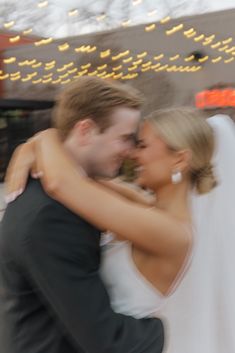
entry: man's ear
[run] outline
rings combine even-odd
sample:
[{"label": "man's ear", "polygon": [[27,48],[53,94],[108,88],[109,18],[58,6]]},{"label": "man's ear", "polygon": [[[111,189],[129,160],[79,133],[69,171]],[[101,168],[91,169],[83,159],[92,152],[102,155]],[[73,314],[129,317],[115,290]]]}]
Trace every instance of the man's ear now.
[{"label": "man's ear", "polygon": [[79,121],[75,124],[74,129],[75,134],[79,140],[82,145],[86,145],[86,144],[90,143],[91,139],[92,138],[97,134],[99,130],[96,123],[91,119],[89,118],[87,118],[80,121]]},{"label": "man's ear", "polygon": [[187,149],[183,149],[185,150],[178,151],[176,152],[176,156],[173,168],[182,172],[188,171],[190,168],[190,164],[192,157],[191,151]]}]

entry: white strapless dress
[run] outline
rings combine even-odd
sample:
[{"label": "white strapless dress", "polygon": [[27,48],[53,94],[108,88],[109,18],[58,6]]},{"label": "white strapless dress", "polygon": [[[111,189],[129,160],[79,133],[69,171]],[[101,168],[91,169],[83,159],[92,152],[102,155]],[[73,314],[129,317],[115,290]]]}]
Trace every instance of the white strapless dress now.
[{"label": "white strapless dress", "polygon": [[234,213],[235,191],[234,183],[235,177],[235,132],[234,123],[226,116],[218,115],[208,120],[214,129],[216,138],[216,149],[214,160],[217,176],[220,182],[219,186],[207,195],[193,198],[193,210],[195,229],[195,236],[192,260],[189,267],[189,258],[167,296],[161,295],[140,273],[133,262],[131,255],[130,244],[126,242],[107,243],[103,248],[103,257],[101,269],[101,274],[109,292],[113,309],[118,312],[134,316],[138,318],[157,316],[163,320],[165,327],[166,344],[164,353],[235,353],[235,336],[234,332],[235,324],[235,276],[234,272],[235,258],[235,218]]},{"label": "white strapless dress", "polygon": [[[141,273],[136,266],[132,258],[132,247],[130,242],[126,241],[112,241],[109,234],[106,241],[103,237],[101,269],[100,269],[102,278],[109,294],[111,301],[111,305],[115,312],[130,315],[136,318],[158,317],[165,318],[164,311],[168,301],[178,288],[179,283],[183,281],[185,273],[188,268],[191,261],[191,250],[188,255],[177,277],[166,295],[164,295],[153,286]],[[174,353],[184,353],[181,351],[174,351]]]}]

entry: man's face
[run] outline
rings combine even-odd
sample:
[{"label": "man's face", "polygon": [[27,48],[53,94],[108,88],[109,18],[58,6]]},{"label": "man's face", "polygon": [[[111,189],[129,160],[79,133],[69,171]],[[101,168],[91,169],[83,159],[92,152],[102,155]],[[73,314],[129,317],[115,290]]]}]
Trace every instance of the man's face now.
[{"label": "man's face", "polygon": [[140,113],[138,110],[125,107],[116,107],[113,111],[109,118],[111,122],[111,126],[101,133],[98,130],[91,142],[89,153],[87,156],[87,172],[89,176],[95,178],[99,177],[104,178],[112,178],[116,176],[121,166],[123,161],[129,154],[134,146],[134,139],[140,118]]}]

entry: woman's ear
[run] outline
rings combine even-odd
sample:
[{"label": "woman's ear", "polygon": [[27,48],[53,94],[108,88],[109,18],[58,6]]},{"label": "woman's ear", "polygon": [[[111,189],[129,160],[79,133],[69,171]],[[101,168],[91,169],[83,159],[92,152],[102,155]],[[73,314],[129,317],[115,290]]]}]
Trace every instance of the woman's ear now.
[{"label": "woman's ear", "polygon": [[190,164],[192,157],[191,151],[187,149],[186,149],[179,151],[175,152],[176,154],[175,162],[173,167],[175,170],[179,170],[182,172],[186,171],[190,169]]}]

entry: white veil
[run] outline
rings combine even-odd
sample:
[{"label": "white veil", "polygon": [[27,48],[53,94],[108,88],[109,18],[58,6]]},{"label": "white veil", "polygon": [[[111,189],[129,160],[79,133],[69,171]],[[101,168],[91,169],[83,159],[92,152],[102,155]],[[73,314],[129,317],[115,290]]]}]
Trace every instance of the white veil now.
[{"label": "white veil", "polygon": [[235,161],[235,126],[232,120],[224,115],[217,115],[208,119],[216,134],[216,149],[214,157],[214,165],[219,184],[213,191],[206,195],[193,197],[193,203],[192,207],[195,221],[195,247],[191,265],[186,275],[174,294],[170,297],[163,313],[166,327],[166,343],[165,352],[170,353],[235,353],[235,269]]}]

